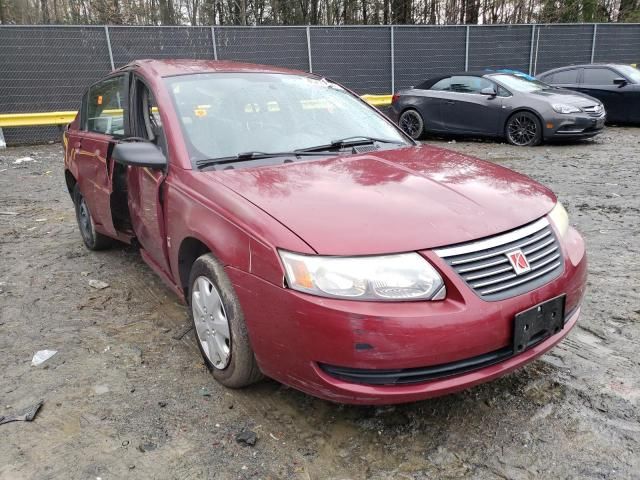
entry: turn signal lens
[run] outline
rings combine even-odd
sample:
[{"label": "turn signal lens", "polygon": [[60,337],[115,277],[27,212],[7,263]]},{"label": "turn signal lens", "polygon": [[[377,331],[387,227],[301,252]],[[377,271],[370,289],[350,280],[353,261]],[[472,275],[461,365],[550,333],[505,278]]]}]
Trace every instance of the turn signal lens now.
[{"label": "turn signal lens", "polygon": [[307,268],[306,264],[302,261],[294,259],[290,263],[290,268],[292,279],[295,283],[301,286],[301,287],[310,289],[313,288],[313,281],[310,273]]}]

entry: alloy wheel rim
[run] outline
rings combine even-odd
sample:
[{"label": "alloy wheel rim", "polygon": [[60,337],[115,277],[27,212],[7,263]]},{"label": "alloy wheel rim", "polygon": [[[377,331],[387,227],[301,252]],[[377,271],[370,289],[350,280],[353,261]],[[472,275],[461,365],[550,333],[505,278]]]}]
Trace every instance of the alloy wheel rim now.
[{"label": "alloy wheel rim", "polygon": [[194,283],[192,291],[191,306],[198,340],[206,357],[215,368],[221,370],[227,367],[230,359],[231,336],[228,318],[220,294],[212,282],[206,276],[199,276]]},{"label": "alloy wheel rim", "polygon": [[523,146],[531,143],[535,138],[537,134],[537,123],[527,115],[520,115],[513,118],[509,123],[508,130],[509,138],[514,144]]},{"label": "alloy wheel rim", "polygon": [[413,138],[419,133],[420,124],[419,120],[414,113],[408,112],[402,115],[401,124],[401,128],[408,134]]}]

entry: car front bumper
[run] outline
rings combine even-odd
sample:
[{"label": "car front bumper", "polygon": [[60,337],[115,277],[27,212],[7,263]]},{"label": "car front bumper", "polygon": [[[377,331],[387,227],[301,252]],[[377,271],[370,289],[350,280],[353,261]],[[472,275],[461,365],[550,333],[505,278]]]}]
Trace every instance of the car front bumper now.
[{"label": "car front bumper", "polygon": [[598,134],[602,132],[604,128],[607,116],[593,117],[585,113],[572,115],[557,114],[546,120],[543,129],[545,139],[550,140],[562,139],[587,138]]},{"label": "car front bumper", "polygon": [[[576,323],[580,314],[580,305],[585,289],[587,273],[585,248],[581,236],[572,228],[561,242],[565,266],[560,276],[533,291],[500,301],[485,301],[479,298],[449,266],[431,251],[422,252],[444,276],[448,294],[444,301],[381,303],[330,299],[303,294],[274,285],[248,273],[231,268],[227,269],[243,309],[252,345],[261,370],[269,377],[315,396],[340,403],[363,404],[387,404],[409,402],[452,393],[499,377],[537,358],[562,340]],[[516,314],[561,294],[566,294],[564,329],[521,353],[509,356],[464,372],[417,383],[386,385],[374,385],[345,381],[327,370],[326,365],[371,371],[377,370],[414,369],[463,362],[494,352],[503,351],[512,344],[514,318]]]}]

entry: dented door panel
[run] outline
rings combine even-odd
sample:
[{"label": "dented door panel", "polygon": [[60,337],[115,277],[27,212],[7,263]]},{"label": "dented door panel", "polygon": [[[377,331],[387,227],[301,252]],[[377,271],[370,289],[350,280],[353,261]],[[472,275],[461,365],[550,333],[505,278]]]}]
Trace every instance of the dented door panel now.
[{"label": "dented door panel", "polygon": [[129,167],[127,172],[128,186],[128,203],[133,229],[140,244],[163,271],[169,272],[169,266],[167,258],[166,235],[164,223],[163,198],[162,190],[164,186],[165,173],[161,171],[138,167]]},{"label": "dented door panel", "polygon": [[83,132],[77,136],[77,139],[72,146],[75,152],[75,163],[77,167],[77,180],[82,194],[96,224],[96,229],[105,234],[115,236],[116,232],[111,213],[110,200],[112,189],[113,160],[110,156],[114,142],[111,137],[89,132]]}]

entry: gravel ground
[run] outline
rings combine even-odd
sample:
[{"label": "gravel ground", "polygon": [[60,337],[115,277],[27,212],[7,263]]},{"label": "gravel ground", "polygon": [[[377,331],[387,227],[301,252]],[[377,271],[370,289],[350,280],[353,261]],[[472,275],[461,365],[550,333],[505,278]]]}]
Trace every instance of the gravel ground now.
[{"label": "gravel ground", "polygon": [[[187,311],[140,260],[136,251],[126,247],[93,254],[84,248],[75,224],[74,211],[63,182],[61,145],[12,148],[0,152],[0,415],[9,415],[43,399],[44,404],[34,421],[1,424],[0,479],[178,478],[345,479],[473,478],[486,479],[585,478],[640,478],[640,238],[640,129],[611,128],[596,139],[575,144],[517,148],[492,142],[429,140],[512,168],[554,188],[587,240],[590,263],[589,290],[579,324],[562,344],[538,361],[498,381],[451,396],[407,405],[381,408],[341,406],[318,400],[269,380],[239,392],[218,386],[203,366],[191,332],[181,337],[187,323]],[[30,366],[33,353],[47,348],[59,352],[40,367]],[[254,447],[236,444],[235,436],[245,428],[256,432],[258,439]],[[104,281],[110,285],[100,291],[88,285],[90,280]],[[16,162],[27,155],[34,161]]]}]

